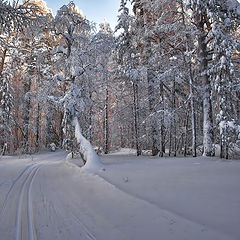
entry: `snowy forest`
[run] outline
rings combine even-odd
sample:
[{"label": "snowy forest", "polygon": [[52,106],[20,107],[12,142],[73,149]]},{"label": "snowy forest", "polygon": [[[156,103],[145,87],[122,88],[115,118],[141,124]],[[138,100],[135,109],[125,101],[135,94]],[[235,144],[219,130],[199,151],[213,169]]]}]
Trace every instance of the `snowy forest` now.
[{"label": "snowy forest", "polygon": [[[0,0],[0,240],[196,240],[240,240],[240,232],[240,73],[240,0],[66,0],[28,0],[16,1]],[[103,15],[117,11],[117,23],[114,29],[110,20],[98,24],[85,17],[81,9],[84,3],[98,12],[103,9]],[[113,10],[113,1],[119,1]],[[58,9],[60,2],[65,4]]]},{"label": "snowy forest", "polygon": [[137,155],[148,154],[155,156],[219,156],[223,158],[238,158],[240,150],[240,26],[240,3],[236,0],[131,0],[120,0],[119,5],[118,25],[113,30],[106,21],[99,26],[88,20],[73,2],[62,6],[54,16],[42,0],[24,0],[22,4],[0,0],[0,155],[35,153],[43,149],[62,148],[82,157],[86,162],[85,149],[92,146],[97,153],[107,153],[122,148],[136,149]]}]

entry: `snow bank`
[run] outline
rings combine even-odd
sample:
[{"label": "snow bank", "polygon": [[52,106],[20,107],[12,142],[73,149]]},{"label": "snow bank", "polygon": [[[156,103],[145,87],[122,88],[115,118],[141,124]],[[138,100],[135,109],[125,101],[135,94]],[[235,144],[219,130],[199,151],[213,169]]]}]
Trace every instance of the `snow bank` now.
[{"label": "snow bank", "polygon": [[110,153],[109,155],[136,155],[136,149],[128,148],[121,148],[116,151]]}]

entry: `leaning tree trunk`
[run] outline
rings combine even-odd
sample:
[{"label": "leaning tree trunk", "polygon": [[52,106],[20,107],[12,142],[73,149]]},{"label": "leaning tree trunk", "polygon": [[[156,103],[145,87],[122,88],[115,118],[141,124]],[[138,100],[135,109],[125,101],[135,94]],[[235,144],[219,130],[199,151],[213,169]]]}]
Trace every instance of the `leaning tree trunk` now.
[{"label": "leaning tree trunk", "polygon": [[72,121],[72,125],[75,129],[75,137],[77,141],[79,148],[80,149],[78,149],[83,160],[85,162],[84,169],[95,169],[101,167],[101,163],[99,158],[97,154],[88,140],[82,135],[82,131],[77,117],[75,116]]}]

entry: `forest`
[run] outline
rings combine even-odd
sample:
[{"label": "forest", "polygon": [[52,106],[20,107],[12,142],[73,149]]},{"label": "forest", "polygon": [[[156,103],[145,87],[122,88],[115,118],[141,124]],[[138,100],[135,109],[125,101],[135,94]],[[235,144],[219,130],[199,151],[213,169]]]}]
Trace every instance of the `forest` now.
[{"label": "forest", "polygon": [[106,21],[98,26],[86,18],[73,2],[62,6],[54,16],[42,0],[26,0],[22,3],[0,0],[0,155],[17,154],[30,154],[52,148],[62,148],[82,157],[86,161],[85,149],[92,146],[99,153],[107,153],[122,148],[136,149],[137,155],[148,154],[155,156],[219,156],[223,158],[239,158],[240,150],[240,27],[240,3],[236,0],[213,0],[209,1],[189,0],[120,0],[119,5],[118,25],[113,30]]}]

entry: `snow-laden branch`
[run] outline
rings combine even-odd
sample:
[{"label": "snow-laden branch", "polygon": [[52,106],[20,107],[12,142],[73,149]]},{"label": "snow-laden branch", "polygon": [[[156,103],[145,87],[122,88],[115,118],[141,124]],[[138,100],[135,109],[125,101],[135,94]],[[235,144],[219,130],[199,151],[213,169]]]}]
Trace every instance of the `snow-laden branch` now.
[{"label": "snow-laden branch", "polygon": [[83,159],[86,163],[83,168],[86,169],[94,169],[102,167],[100,166],[102,165],[98,156],[90,143],[82,134],[81,128],[77,117],[74,117],[73,121],[72,123],[75,128],[75,137],[79,146],[79,150],[81,155]]}]

